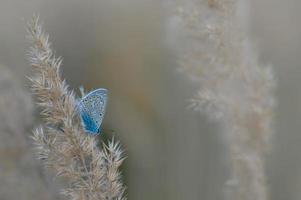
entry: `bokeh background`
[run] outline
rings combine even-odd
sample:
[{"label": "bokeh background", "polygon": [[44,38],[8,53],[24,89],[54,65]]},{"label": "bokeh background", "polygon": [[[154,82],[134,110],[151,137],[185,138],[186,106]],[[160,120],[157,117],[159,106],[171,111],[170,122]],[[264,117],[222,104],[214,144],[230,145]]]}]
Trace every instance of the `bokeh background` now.
[{"label": "bokeh background", "polygon": [[[31,142],[29,138],[32,128],[39,123],[26,78],[31,72],[26,57],[27,49],[29,45],[26,39],[26,23],[34,13],[39,15],[50,37],[57,55],[64,57],[63,74],[69,84],[75,89],[82,85],[88,90],[100,87],[108,88],[110,92],[110,99],[104,124],[104,129],[113,129],[115,137],[120,139],[128,157],[123,167],[124,178],[127,186],[128,199],[133,200],[167,199],[180,200],[186,199],[223,200],[224,186],[229,177],[229,165],[224,153],[226,149],[216,123],[207,120],[206,116],[188,109],[188,101],[194,94],[197,87],[184,73],[178,72],[177,56],[173,48],[177,45],[172,32],[168,30],[170,16],[174,8],[164,1],[158,0],[84,0],[25,0],[0,0],[0,160],[0,200],[31,199],[64,199],[58,193],[63,184],[56,181],[51,174],[45,171],[33,157]],[[276,200],[301,200],[301,126],[301,60],[301,29],[300,18],[301,0],[251,0],[250,5],[250,35],[258,48],[261,62],[274,66],[278,87],[276,91],[278,106],[276,111],[275,132],[272,138],[271,149],[266,159],[266,170],[271,199]]]}]

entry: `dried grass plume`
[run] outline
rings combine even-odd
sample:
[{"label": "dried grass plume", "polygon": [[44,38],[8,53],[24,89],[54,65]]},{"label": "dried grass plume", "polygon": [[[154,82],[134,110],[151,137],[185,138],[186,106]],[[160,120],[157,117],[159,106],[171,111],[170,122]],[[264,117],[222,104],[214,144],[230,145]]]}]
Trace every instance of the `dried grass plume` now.
[{"label": "dried grass plume", "polygon": [[275,83],[272,68],[259,63],[257,56],[238,15],[240,0],[193,0],[189,1],[179,0],[176,18],[184,38],[179,39],[180,46],[179,50],[181,70],[187,72],[201,87],[191,102],[191,106],[196,110],[205,112],[210,118],[222,123],[222,132],[229,149],[229,159],[232,166],[232,178],[227,183],[229,199],[234,200],[268,200],[268,195],[264,170],[264,155],[272,132],[273,110],[275,105],[274,94]]},{"label": "dried grass plume", "polygon": [[107,144],[103,143],[99,145],[96,137],[90,136],[84,133],[75,110],[75,94],[70,90],[60,74],[61,58],[54,55],[49,42],[49,38],[40,25],[37,17],[34,17],[28,26],[28,32],[32,44],[28,58],[36,76],[30,77],[32,85],[32,90],[36,97],[38,104],[41,109],[41,114],[43,121],[43,125],[34,131],[33,137],[38,157],[48,168],[52,168],[58,176],[63,177],[69,181],[69,186],[63,189],[63,193],[73,200],[117,200],[126,199],[124,196],[125,187],[122,183],[119,168],[124,159],[123,154],[119,142],[114,141],[114,139]]}]

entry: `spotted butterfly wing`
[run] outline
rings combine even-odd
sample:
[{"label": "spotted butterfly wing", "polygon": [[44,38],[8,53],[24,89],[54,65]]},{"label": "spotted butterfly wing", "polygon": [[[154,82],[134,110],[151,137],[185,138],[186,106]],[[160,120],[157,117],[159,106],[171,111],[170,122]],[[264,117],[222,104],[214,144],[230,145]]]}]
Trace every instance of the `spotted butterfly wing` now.
[{"label": "spotted butterfly wing", "polygon": [[79,115],[84,129],[86,133],[93,135],[98,135],[101,131],[101,126],[104,116],[106,108],[107,102],[108,97],[106,89],[101,88],[91,92],[86,95],[79,101],[78,106]]}]

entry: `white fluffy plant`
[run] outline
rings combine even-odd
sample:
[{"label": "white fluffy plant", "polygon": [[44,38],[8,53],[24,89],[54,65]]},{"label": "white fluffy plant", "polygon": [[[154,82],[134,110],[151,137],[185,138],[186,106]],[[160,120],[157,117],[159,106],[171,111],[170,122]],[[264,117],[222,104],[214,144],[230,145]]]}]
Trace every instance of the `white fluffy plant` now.
[{"label": "white fluffy plant", "polygon": [[227,192],[230,200],[268,200],[268,195],[264,170],[264,155],[273,129],[271,125],[273,116],[274,100],[273,92],[275,85],[272,68],[260,64],[245,30],[238,14],[240,0],[193,0],[189,1],[177,0],[176,20],[182,38],[178,41],[183,41],[178,49],[179,53],[181,70],[187,72],[193,80],[200,84],[200,89],[191,101],[191,106],[196,110],[205,112],[208,116],[221,124],[224,137],[228,147],[232,170],[232,178],[227,183]]},{"label": "white fluffy plant", "polygon": [[28,57],[30,63],[33,68],[35,75],[30,78],[32,85],[32,90],[36,97],[38,104],[41,109],[41,116],[43,121],[43,125],[35,131],[33,137],[35,144],[35,148],[38,158],[41,159],[45,166],[54,170],[58,176],[63,177],[69,182],[68,187],[62,189],[63,194],[67,195],[69,199],[76,200],[125,200],[124,194],[125,188],[121,180],[121,175],[119,168],[124,159],[123,152],[120,147],[119,142],[112,140],[107,145],[103,142],[100,146],[97,141],[97,137],[88,135],[84,132],[76,112],[75,103],[75,94],[69,90],[68,86],[61,76],[60,70],[62,59],[55,56],[51,48],[47,35],[43,30],[39,23],[38,18],[34,17],[28,26],[29,37],[32,43]]}]

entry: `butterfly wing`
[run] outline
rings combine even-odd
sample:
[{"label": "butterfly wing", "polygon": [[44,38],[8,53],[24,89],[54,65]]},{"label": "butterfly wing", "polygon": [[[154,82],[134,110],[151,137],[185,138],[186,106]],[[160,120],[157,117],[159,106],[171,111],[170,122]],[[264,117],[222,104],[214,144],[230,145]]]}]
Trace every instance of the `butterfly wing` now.
[{"label": "butterfly wing", "polygon": [[107,90],[102,88],[93,91],[89,93],[82,98],[79,103],[79,111],[81,120],[84,128],[87,133],[94,134],[98,134],[100,131],[100,127],[102,123],[104,116],[106,108],[108,96],[107,94]]},{"label": "butterfly wing", "polygon": [[97,127],[97,125],[94,121],[86,111],[82,110],[81,112],[80,110],[80,116],[82,123],[84,129],[86,133],[93,134],[97,134],[99,129],[99,127]]}]

